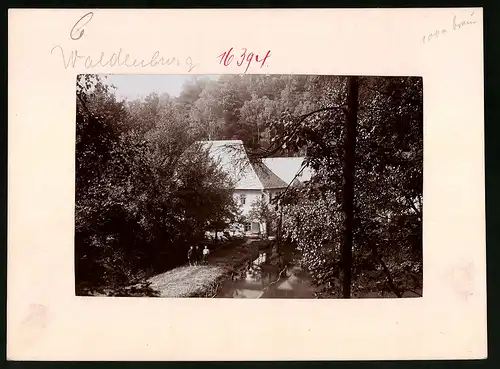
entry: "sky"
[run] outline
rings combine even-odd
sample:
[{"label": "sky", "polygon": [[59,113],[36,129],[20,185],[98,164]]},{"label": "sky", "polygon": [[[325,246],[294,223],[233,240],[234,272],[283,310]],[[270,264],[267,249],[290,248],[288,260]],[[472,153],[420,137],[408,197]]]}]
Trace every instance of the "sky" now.
[{"label": "sky", "polygon": [[[145,97],[154,92],[160,94],[167,93],[176,98],[180,93],[185,82],[195,78],[195,75],[138,75],[134,74],[128,75],[108,74],[106,79],[108,83],[114,85],[116,88],[115,92],[118,99],[123,99],[132,100]],[[205,76],[204,77],[216,78],[219,76]]]}]

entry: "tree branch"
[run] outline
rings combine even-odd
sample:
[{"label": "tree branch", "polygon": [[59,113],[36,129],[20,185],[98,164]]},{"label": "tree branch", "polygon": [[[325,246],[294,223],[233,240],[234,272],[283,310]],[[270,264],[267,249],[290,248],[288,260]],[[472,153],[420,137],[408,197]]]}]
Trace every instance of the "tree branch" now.
[{"label": "tree branch", "polygon": [[283,194],[287,194],[286,193],[295,180],[298,178],[307,166],[308,165],[304,162],[301,167],[299,171],[295,174],[294,178],[289,182],[287,186],[283,192]]},{"label": "tree branch", "polygon": [[262,297],[263,294],[268,290],[270,286],[276,283],[281,279],[283,272],[285,272],[286,268],[286,265],[280,272],[277,279],[274,281],[268,284],[261,292],[261,293],[258,298]]},{"label": "tree branch", "polygon": [[408,203],[412,208],[415,212],[419,219],[420,221],[422,217],[421,211],[418,210],[412,200],[405,196],[405,198]]},{"label": "tree branch", "polygon": [[396,89],[391,93],[384,91],[382,91],[376,88],[370,86],[366,86],[366,88],[374,92],[376,92],[385,96],[386,96],[400,100],[402,102],[411,102],[415,104],[422,104],[422,101],[421,101],[417,99],[406,97],[407,98],[399,97],[401,98],[396,98],[395,94],[397,90]]},{"label": "tree branch", "polygon": [[372,246],[372,251],[381,265],[387,278],[388,284],[392,292],[395,293],[398,298],[402,298],[402,293],[396,285],[393,280],[390,272],[387,266],[378,252],[377,247],[378,246]]},{"label": "tree branch", "polygon": [[[340,110],[346,114],[347,114],[347,109],[343,106],[334,106],[332,107],[327,107],[316,110],[300,116],[295,119],[299,119],[298,120],[295,127],[290,136],[293,137],[300,129],[300,124],[305,121],[309,117],[322,112],[327,111]],[[278,152],[282,147],[285,143],[282,139],[279,143],[274,143],[268,148],[259,153],[257,152],[249,152],[249,156],[254,157],[263,158],[268,157]]]},{"label": "tree branch", "polygon": [[301,123],[310,116],[311,116],[320,112],[326,111],[339,110],[343,111],[346,115],[347,113],[347,108],[343,106],[332,106],[334,107],[330,107],[322,108],[317,110],[303,115],[299,117],[300,119],[299,124]]}]

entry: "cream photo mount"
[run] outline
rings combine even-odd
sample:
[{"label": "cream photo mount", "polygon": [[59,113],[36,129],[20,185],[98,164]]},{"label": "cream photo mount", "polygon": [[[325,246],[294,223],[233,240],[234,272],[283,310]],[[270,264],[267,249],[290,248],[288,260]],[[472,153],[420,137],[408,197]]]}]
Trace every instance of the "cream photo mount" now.
[{"label": "cream photo mount", "polygon": [[[9,11],[9,115],[7,357],[11,360],[338,360],[479,359],[487,357],[486,316],[486,273],[484,187],[483,25],[481,8],[428,9],[148,10],[61,9],[57,10],[26,9]],[[227,66],[218,57],[230,48],[250,50],[261,57],[271,50],[264,66],[252,63],[245,73],[264,74],[324,74],[333,75],[422,76],[424,85],[424,296],[418,299],[284,300],[102,298],[76,297],[74,292],[75,76],[82,73],[145,74],[244,74],[246,66],[233,63]],[[121,51],[133,65],[94,65],[104,52],[108,56]],[[82,56],[74,65],[67,63],[69,55]],[[94,64],[84,64],[90,54]],[[259,24],[259,27],[241,27],[246,24]]]}]

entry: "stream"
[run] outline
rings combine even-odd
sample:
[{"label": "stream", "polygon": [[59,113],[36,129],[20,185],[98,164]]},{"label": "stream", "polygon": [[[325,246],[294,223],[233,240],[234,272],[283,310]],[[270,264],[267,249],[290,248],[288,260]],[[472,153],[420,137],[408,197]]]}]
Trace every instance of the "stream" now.
[{"label": "stream", "polygon": [[218,298],[315,298],[314,290],[311,284],[311,280],[307,273],[301,269],[297,262],[289,256],[285,255],[281,255],[267,256],[271,253],[261,253],[256,259],[249,263],[239,276],[225,282],[219,290],[216,296]]}]

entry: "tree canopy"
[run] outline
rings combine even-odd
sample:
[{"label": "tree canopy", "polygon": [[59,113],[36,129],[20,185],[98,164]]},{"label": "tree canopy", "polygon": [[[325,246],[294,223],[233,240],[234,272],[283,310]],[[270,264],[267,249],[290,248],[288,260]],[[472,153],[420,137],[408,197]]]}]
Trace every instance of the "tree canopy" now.
[{"label": "tree canopy", "polygon": [[[356,125],[357,135],[354,157],[354,180],[353,291],[360,294],[375,290],[381,294],[388,293],[401,297],[404,292],[422,289],[422,185],[423,155],[422,80],[418,78],[395,78],[360,77]],[[344,139],[347,102],[346,85],[349,77],[339,79],[339,83],[329,90],[330,97],[321,102],[319,108],[299,117],[288,115],[276,124],[281,133],[275,136],[275,147],[286,145],[293,150],[306,150],[306,162],[314,171],[314,176],[305,186],[287,191],[285,198],[285,230],[304,252],[304,261],[327,293],[340,295],[338,281],[342,239],[345,232],[343,201],[345,175],[343,171],[345,155]]]},{"label": "tree canopy", "polygon": [[76,191],[75,236],[76,276],[81,288],[91,288],[98,291],[109,285],[123,286],[148,274],[182,263],[188,245],[201,241],[205,230],[222,229],[236,216],[236,208],[232,195],[230,180],[209,157],[207,152],[195,143],[195,139],[186,129],[180,112],[175,109],[170,99],[152,95],[141,102],[126,103],[117,101],[112,90],[97,76],[79,75],[77,88]]}]

